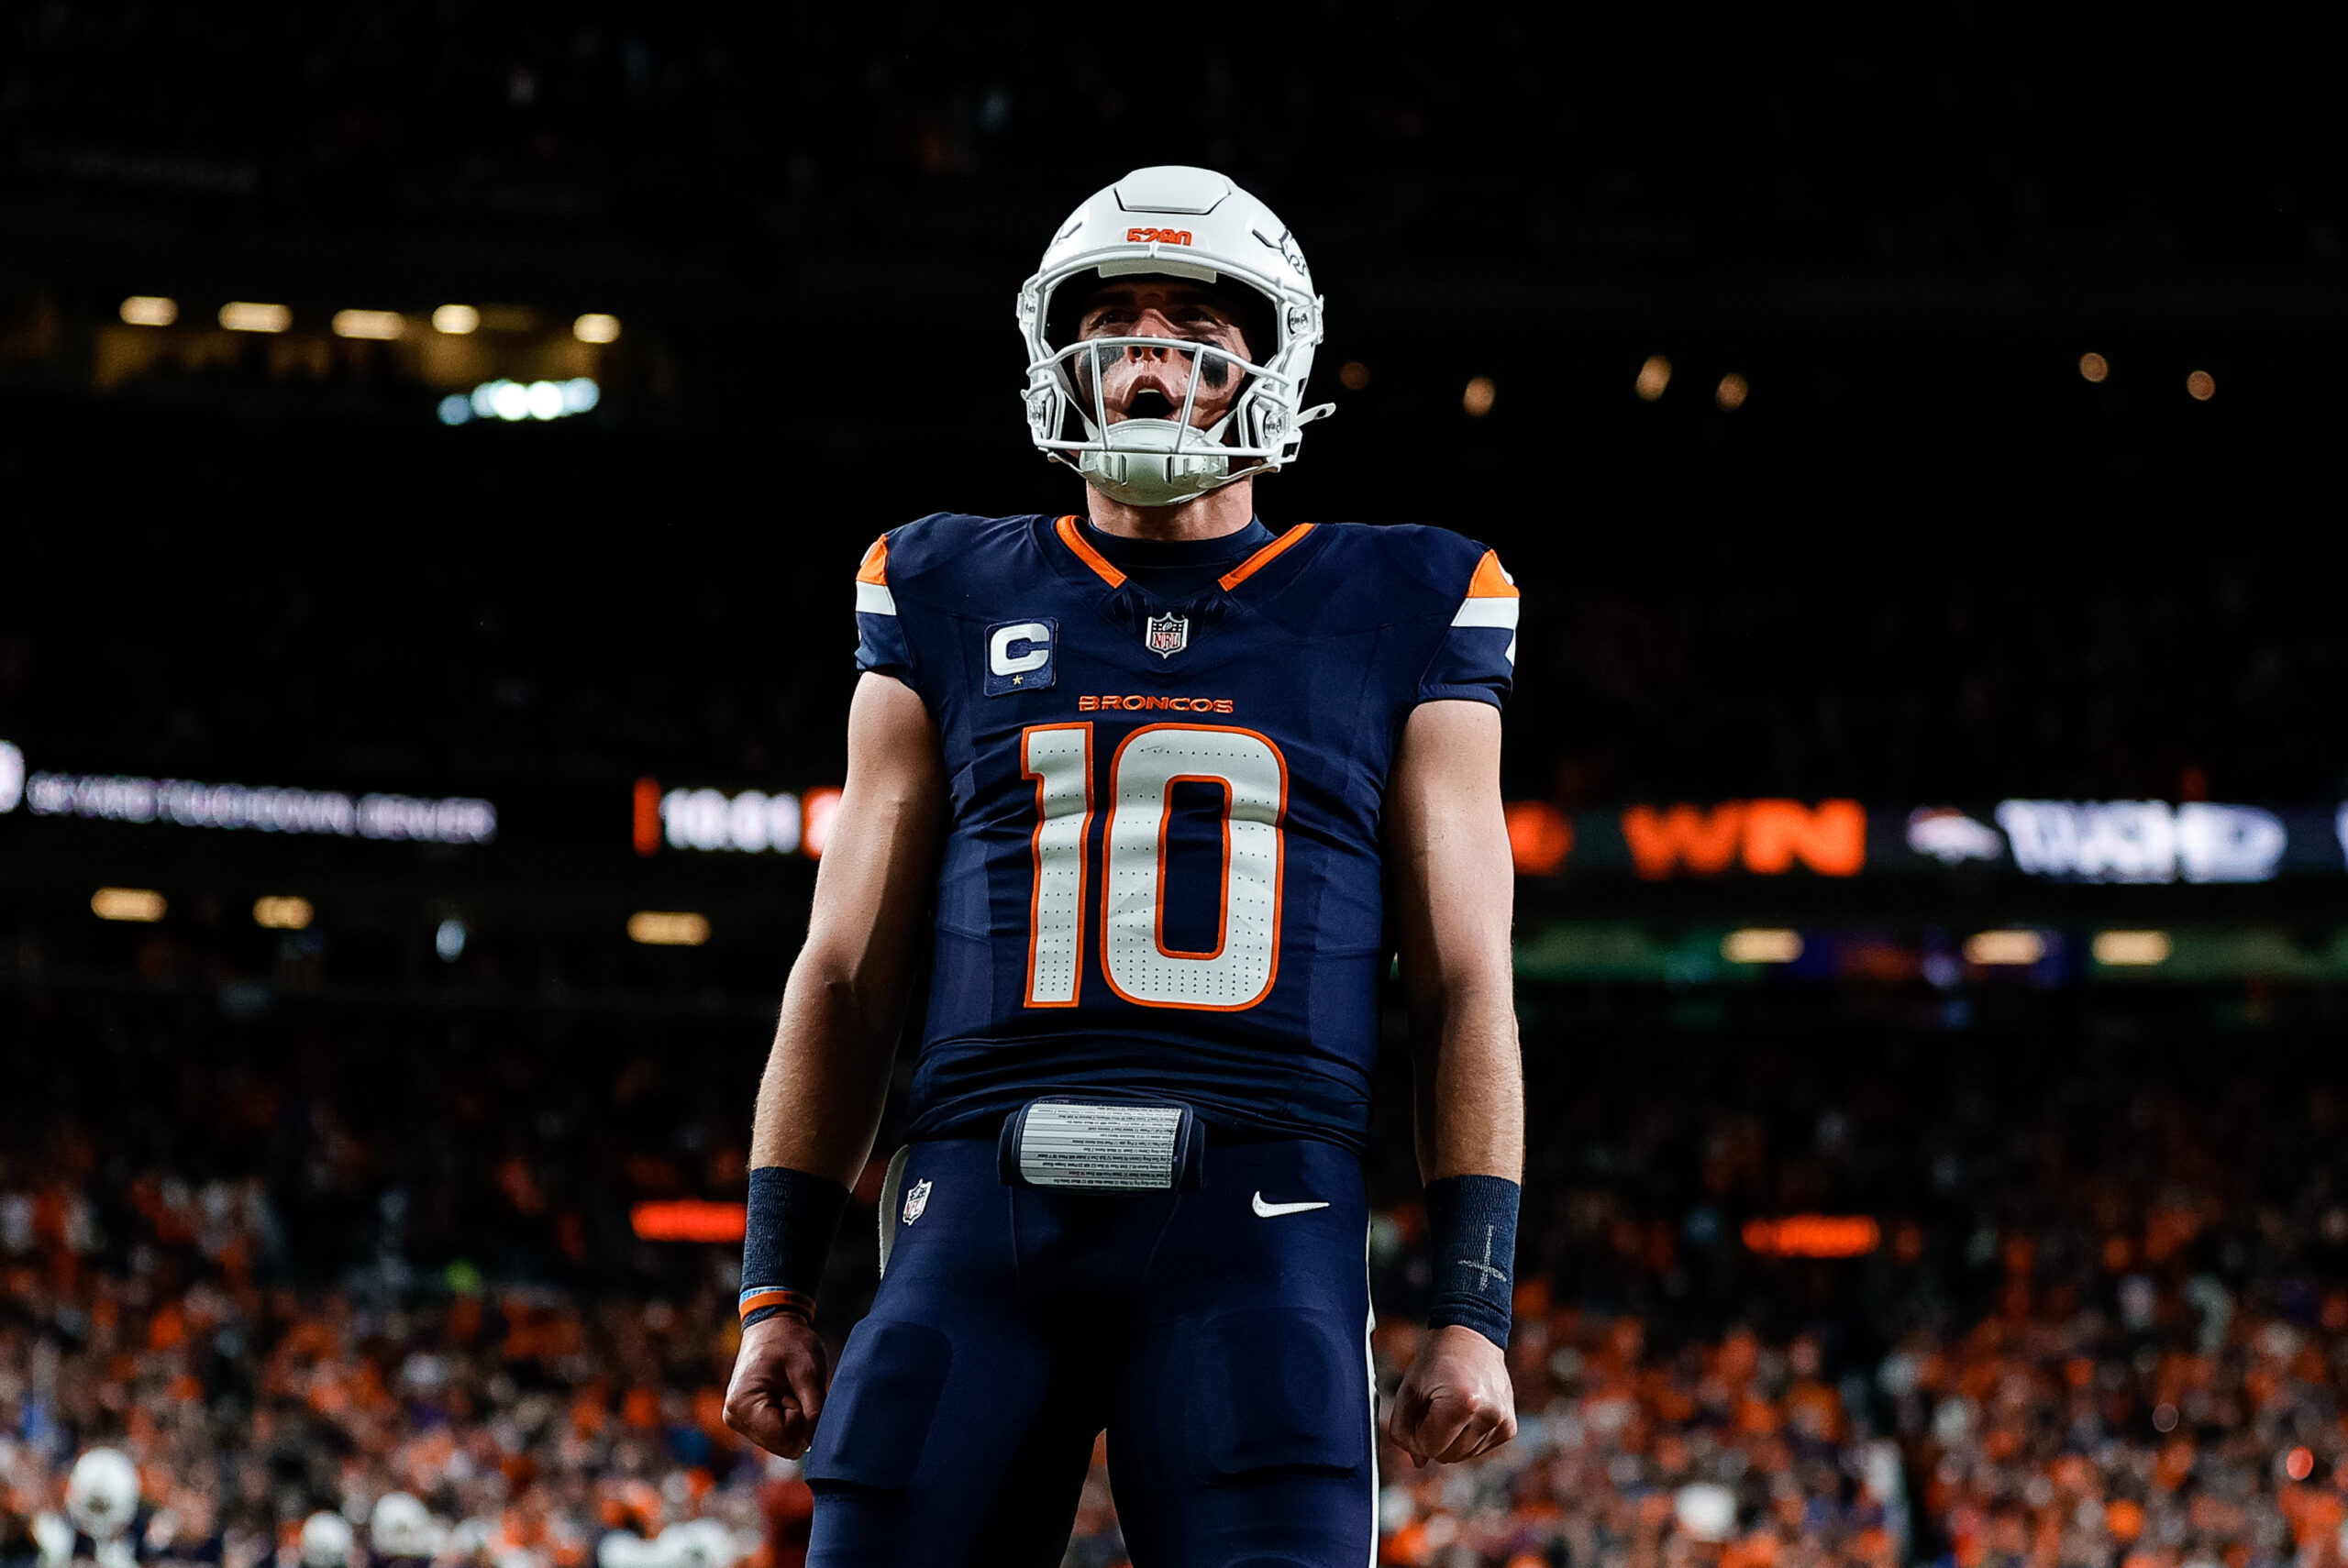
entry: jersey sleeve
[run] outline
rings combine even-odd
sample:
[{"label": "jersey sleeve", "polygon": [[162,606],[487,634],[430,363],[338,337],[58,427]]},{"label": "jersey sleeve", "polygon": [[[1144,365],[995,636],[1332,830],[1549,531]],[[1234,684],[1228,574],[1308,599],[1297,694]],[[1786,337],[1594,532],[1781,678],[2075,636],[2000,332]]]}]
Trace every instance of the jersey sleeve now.
[{"label": "jersey sleeve", "polygon": [[1476,567],[1456,610],[1420,681],[1416,701],[1469,699],[1501,706],[1512,685],[1520,600],[1518,589],[1493,552],[1486,549]]},{"label": "jersey sleeve", "polygon": [[883,673],[911,683],[913,660],[910,645],[901,625],[893,595],[887,580],[888,536],[876,539],[864,556],[855,579],[855,608],[858,636],[856,658],[858,670]]}]

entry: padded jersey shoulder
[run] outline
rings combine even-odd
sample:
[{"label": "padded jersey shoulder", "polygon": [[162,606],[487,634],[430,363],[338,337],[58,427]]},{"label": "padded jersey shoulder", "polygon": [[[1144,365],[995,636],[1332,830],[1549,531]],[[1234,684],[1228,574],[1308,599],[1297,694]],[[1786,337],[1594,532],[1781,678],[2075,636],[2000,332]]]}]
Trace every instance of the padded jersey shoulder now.
[{"label": "padded jersey shoulder", "polygon": [[977,606],[1000,597],[990,592],[1032,571],[1038,513],[993,518],[939,512],[902,525],[886,533],[885,581],[903,611],[909,606],[944,613],[977,613]]},{"label": "padded jersey shoulder", "polygon": [[1325,534],[1318,561],[1297,580],[1309,598],[1340,610],[1347,619],[1387,624],[1434,618],[1447,625],[1467,594],[1490,547],[1454,531],[1431,525],[1338,523],[1319,525],[1315,532]]}]

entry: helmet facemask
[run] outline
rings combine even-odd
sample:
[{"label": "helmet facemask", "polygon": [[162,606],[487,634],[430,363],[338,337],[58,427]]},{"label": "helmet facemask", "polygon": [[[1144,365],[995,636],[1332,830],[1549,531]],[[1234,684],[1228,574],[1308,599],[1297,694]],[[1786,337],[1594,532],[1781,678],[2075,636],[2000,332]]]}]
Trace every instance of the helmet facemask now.
[{"label": "helmet facemask", "polygon": [[1047,453],[1078,469],[1096,489],[1129,505],[1175,505],[1278,463],[1282,446],[1265,438],[1285,400],[1276,394],[1285,382],[1277,373],[1224,347],[1187,339],[1140,336],[1080,338],[1033,369],[1029,399],[1030,432]]}]

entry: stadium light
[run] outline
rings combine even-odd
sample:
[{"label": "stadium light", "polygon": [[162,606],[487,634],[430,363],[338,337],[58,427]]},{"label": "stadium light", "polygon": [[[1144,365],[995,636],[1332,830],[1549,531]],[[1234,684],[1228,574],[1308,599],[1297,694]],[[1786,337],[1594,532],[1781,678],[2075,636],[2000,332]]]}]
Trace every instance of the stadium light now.
[{"label": "stadium light", "polygon": [[2189,373],[2186,383],[2188,395],[2196,401],[2202,402],[2210,401],[2215,394],[2215,380],[2206,371],[2197,370]]},{"label": "stadium light", "polygon": [[105,887],[96,890],[91,900],[91,910],[100,919],[105,921],[150,923],[161,921],[167,910],[167,901],[160,892],[150,889]]},{"label": "stadium light", "polygon": [[256,924],[267,929],[299,931],[307,929],[315,918],[314,907],[308,900],[296,896],[264,896],[256,900],[252,912]]},{"label": "stadium light", "polygon": [[711,934],[710,922],[697,912],[646,911],[633,914],[627,923],[627,933],[632,941],[645,945],[697,946],[705,944]]},{"label": "stadium light", "polygon": [[224,304],[217,313],[218,325],[230,331],[269,334],[286,332],[292,323],[292,311],[282,304],[238,301]]},{"label": "stadium light", "polygon": [[1371,379],[1369,368],[1360,360],[1347,361],[1339,370],[1339,381],[1346,390],[1357,392],[1366,389]]},{"label": "stadium light", "polygon": [[1732,963],[1749,965],[1794,963],[1803,955],[1804,942],[1798,931],[1777,928],[1747,928],[1731,932],[1722,940],[1721,949],[1722,958]]},{"label": "stadium light", "polygon": [[349,338],[383,341],[395,340],[404,335],[406,324],[404,316],[396,311],[355,309],[347,309],[337,312],[331,321],[331,328],[336,336]]},{"label": "stadium light", "polygon": [[1969,938],[1964,945],[1964,955],[1967,963],[1981,966],[2026,966],[2037,964],[2046,956],[2047,945],[2044,936],[2038,932],[2025,929],[1983,931]]},{"label": "stadium light", "polygon": [[1462,405],[1464,412],[1472,417],[1483,417],[1490,412],[1496,400],[1496,385],[1490,377],[1479,375],[1468,381],[1462,395]]},{"label": "stadium light", "polygon": [[518,423],[527,420],[548,421],[591,411],[600,404],[600,387],[592,378],[579,377],[558,382],[543,381],[525,384],[503,379],[477,385],[470,395],[451,394],[441,401],[438,413],[442,424],[455,425],[477,418]]},{"label": "stadium light", "polygon": [[13,811],[21,800],[24,781],[24,760],[21,749],[10,743],[0,741],[0,814]]},{"label": "stadium light", "polygon": [[176,321],[179,312],[177,302],[170,297],[133,295],[123,300],[119,307],[120,318],[125,324],[157,326],[169,326]]},{"label": "stadium light", "polygon": [[1570,819],[1556,806],[1541,801],[1512,801],[1504,807],[1504,822],[1511,845],[1513,867],[1518,873],[1549,877],[1560,870],[1574,845],[1574,834]]},{"label": "stadium light", "polygon": [[2082,378],[2091,383],[2101,383],[2108,378],[2110,371],[2109,364],[2104,356],[2098,352],[2088,351],[2082,354],[2077,363],[2078,371]]},{"label": "stadium light", "polygon": [[742,1242],[746,1234],[747,1207],[744,1203],[691,1199],[640,1202],[631,1208],[631,1227],[638,1240],[668,1242]]},{"label": "stadium light", "polygon": [[615,316],[602,313],[588,313],[579,316],[572,325],[573,337],[581,343],[600,345],[615,342],[621,334],[621,324]]},{"label": "stadium light", "polygon": [[1865,1255],[1877,1250],[1882,1239],[1879,1222],[1868,1216],[1832,1216],[1821,1214],[1798,1214],[1777,1220],[1756,1219],[1746,1221],[1741,1234],[1748,1250],[1759,1254],[1789,1257],[1843,1258]]},{"label": "stadium light", "polygon": [[820,858],[827,845],[842,795],[838,789],[824,788],[807,791],[803,802],[803,849],[810,857]]},{"label": "stadium light", "polygon": [[1663,355],[1653,355],[1645,359],[1634,382],[1635,394],[1643,401],[1653,403],[1658,401],[1667,389],[1673,368],[1670,360]]},{"label": "stadium light", "polygon": [[469,304],[450,304],[437,307],[432,314],[432,325],[437,331],[449,336],[468,336],[478,330],[481,324],[480,311]]},{"label": "stadium light", "polygon": [[1715,404],[1724,412],[1733,412],[1742,407],[1749,396],[1749,384],[1741,374],[1732,371],[1722,376],[1715,388]]},{"label": "stadium light", "polygon": [[2105,966],[2155,966],[2165,963],[2173,955],[2173,942],[2167,933],[2155,930],[2143,931],[2107,930],[2097,933],[2092,942],[2091,951],[2095,962]]},{"label": "stadium light", "polygon": [[436,928],[434,943],[436,954],[445,962],[454,963],[462,954],[466,946],[469,932],[464,921],[451,918],[444,920]]}]

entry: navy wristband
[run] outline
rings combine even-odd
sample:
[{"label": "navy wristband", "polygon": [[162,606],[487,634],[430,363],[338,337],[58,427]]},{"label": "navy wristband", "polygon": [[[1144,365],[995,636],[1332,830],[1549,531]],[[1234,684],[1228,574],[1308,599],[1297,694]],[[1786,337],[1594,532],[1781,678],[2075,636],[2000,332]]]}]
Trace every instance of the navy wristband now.
[{"label": "navy wristband", "polygon": [[1428,1317],[1429,1328],[1464,1325],[1506,1349],[1512,1320],[1513,1255],[1522,1189],[1518,1183],[1490,1176],[1468,1175],[1438,1179],[1426,1185],[1425,1198],[1435,1289]]},{"label": "navy wristband", "polygon": [[741,1286],[737,1307],[744,1328],[783,1311],[812,1322],[816,1292],[849,1194],[838,1182],[787,1167],[769,1166],[750,1170]]}]

